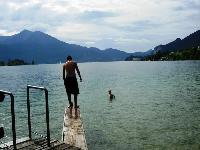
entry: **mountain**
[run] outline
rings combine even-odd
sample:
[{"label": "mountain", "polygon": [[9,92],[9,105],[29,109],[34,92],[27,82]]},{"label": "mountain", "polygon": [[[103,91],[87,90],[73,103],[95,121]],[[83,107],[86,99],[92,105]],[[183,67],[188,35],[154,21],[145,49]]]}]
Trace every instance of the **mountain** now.
[{"label": "mountain", "polygon": [[[182,55],[182,57],[178,56],[173,56],[176,57],[183,58],[184,60],[187,59],[195,59],[199,58],[199,52],[198,53],[194,50],[197,50],[198,51],[200,47],[200,30],[197,31],[193,33],[181,40],[182,39],[178,38],[175,40],[165,45],[159,45],[154,48],[154,50],[149,50],[145,52],[136,52],[128,56],[125,60],[130,61],[134,60],[135,58],[137,61],[137,58],[143,60],[160,60],[162,56],[163,57],[169,57],[170,52],[175,52],[174,55]],[[170,60],[172,60],[171,57],[172,57],[171,55]],[[192,56],[190,56],[188,55],[191,54]],[[196,55],[198,56],[194,56],[192,55]],[[186,52],[187,54],[187,55],[185,54]]]},{"label": "mountain", "polygon": [[179,51],[192,48],[195,47],[196,47],[200,46],[200,30],[197,31],[193,33],[181,40],[182,39],[178,38],[176,40],[169,43],[165,45],[160,45],[155,47],[154,49],[154,53],[158,52],[159,50],[162,53],[166,53]]},{"label": "mountain", "polygon": [[10,59],[21,59],[27,62],[32,62],[33,59],[36,63],[52,63],[65,62],[67,55],[71,55],[74,59],[75,60],[79,62],[98,61],[118,61],[123,60],[128,56],[131,54],[115,49],[109,48],[111,49],[101,50],[97,48],[93,47],[88,48],[78,45],[66,43],[55,38],[49,35],[42,32],[38,31],[33,32],[28,30],[24,30],[19,33],[11,36],[0,36],[0,60],[7,61]]},{"label": "mountain", "polygon": [[154,51],[151,49],[150,50],[143,52],[134,52],[132,55],[132,57],[136,57],[140,58],[145,57],[152,55]]},{"label": "mountain", "polygon": [[151,49],[145,52],[137,52],[133,53],[127,57],[126,56],[125,61],[133,61],[133,60],[137,61],[142,60],[145,58],[150,56],[154,54],[154,51]]},{"label": "mountain", "polygon": [[152,55],[144,58],[144,60],[155,60],[153,61],[160,60],[196,60],[200,60],[200,30],[197,31],[193,33],[181,40],[182,39],[178,38],[175,40],[165,45],[160,45],[155,47]]}]

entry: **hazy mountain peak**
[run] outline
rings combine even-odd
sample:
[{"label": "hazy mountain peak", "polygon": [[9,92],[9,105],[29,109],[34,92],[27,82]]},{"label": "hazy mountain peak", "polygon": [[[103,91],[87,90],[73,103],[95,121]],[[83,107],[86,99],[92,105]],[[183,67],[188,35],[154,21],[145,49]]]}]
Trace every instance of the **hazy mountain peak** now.
[{"label": "hazy mountain peak", "polygon": [[40,35],[38,36],[44,35],[48,35],[40,31],[32,31],[24,29],[25,30],[23,30],[19,33],[17,35],[25,36],[30,35],[28,36]]},{"label": "hazy mountain peak", "polygon": [[47,43],[50,44],[54,44],[60,42],[60,41],[49,35],[40,31],[31,31],[24,29],[26,30],[21,31],[21,32],[10,37],[7,41],[8,44],[15,43],[26,44],[30,43],[28,44],[40,44],[38,43],[43,44]]},{"label": "hazy mountain peak", "polygon": [[33,32],[25,29],[23,30],[18,34],[29,34],[33,33]]},{"label": "hazy mountain peak", "polygon": [[33,32],[37,33],[44,33],[44,32],[37,30]]},{"label": "hazy mountain peak", "polygon": [[120,51],[117,49],[112,48],[108,48],[103,51]]},{"label": "hazy mountain peak", "polygon": [[174,41],[182,41],[180,40],[182,39],[178,38]]},{"label": "hazy mountain peak", "polygon": [[40,34],[44,35],[48,35],[47,34],[40,31],[35,31],[32,33],[42,35]]}]

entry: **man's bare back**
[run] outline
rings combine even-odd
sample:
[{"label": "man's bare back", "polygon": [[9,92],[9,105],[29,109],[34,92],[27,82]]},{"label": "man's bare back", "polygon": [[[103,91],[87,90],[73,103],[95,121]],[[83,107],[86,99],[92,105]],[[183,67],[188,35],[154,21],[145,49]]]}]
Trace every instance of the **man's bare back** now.
[{"label": "man's bare back", "polygon": [[[80,82],[82,80],[79,69],[76,63],[72,61],[68,61],[64,64],[63,69],[63,79],[65,79],[67,77],[75,77],[76,75],[75,70],[76,70],[80,78]],[[65,75],[66,72],[66,77]]]}]

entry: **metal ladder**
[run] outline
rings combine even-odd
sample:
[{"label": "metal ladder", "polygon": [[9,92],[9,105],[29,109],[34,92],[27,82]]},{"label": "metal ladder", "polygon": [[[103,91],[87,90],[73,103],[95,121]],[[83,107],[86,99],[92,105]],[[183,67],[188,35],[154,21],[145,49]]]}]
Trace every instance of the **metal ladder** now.
[{"label": "metal ladder", "polygon": [[[27,87],[27,102],[28,120],[28,125],[29,135],[29,139],[32,140],[32,133],[39,135],[37,132],[33,132],[31,129],[31,125],[30,108],[30,89],[36,89],[43,90],[45,92],[46,116],[47,134],[47,135],[45,138],[44,136],[42,137],[47,139],[47,146],[50,147],[50,137],[49,120],[49,114],[48,97],[48,90],[46,88],[42,87],[35,86],[29,85]],[[16,136],[15,117],[14,101],[14,97],[12,93],[6,91],[0,90],[0,102],[3,102],[5,98],[5,96],[9,95],[11,100],[11,107],[12,125],[13,146],[14,150],[16,150],[17,149]],[[0,127],[0,139],[4,137],[4,128],[2,127]],[[42,136],[41,134],[40,136]]]},{"label": "metal ladder", "polygon": [[[16,136],[15,121],[15,117],[14,102],[14,97],[12,93],[10,92],[5,91],[1,90],[0,91],[0,102],[3,102],[5,98],[5,96],[9,95],[11,100],[11,109],[12,123],[12,129],[13,143],[13,148],[16,149],[17,149],[16,146]],[[4,137],[4,129],[2,126],[0,129],[1,134],[0,139]]]},{"label": "metal ladder", "polygon": [[[47,130],[47,134],[46,138],[47,136],[47,143],[49,148],[50,146],[50,136],[49,121],[49,113],[48,98],[48,90],[46,88],[42,87],[35,86],[29,85],[27,87],[27,102],[28,118],[28,124],[29,134],[29,138],[32,139],[31,123],[30,110],[30,102],[29,95],[30,95],[29,93],[30,89],[36,89],[43,90],[45,92],[46,112],[46,120]],[[32,132],[36,134],[38,133],[36,132]]]}]

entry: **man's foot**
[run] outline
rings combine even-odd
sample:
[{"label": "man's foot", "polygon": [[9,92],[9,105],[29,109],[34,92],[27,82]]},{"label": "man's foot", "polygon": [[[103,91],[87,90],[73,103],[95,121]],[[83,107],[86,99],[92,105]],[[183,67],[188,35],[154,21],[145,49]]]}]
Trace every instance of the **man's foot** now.
[{"label": "man's foot", "polygon": [[79,105],[75,106],[75,109],[78,109],[79,107]]},{"label": "man's foot", "polygon": [[72,108],[73,107],[73,103],[69,103],[71,104],[67,107],[69,108]]}]

